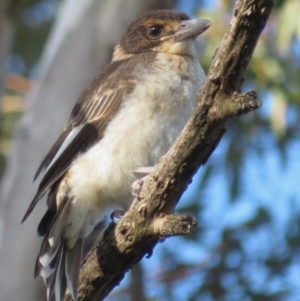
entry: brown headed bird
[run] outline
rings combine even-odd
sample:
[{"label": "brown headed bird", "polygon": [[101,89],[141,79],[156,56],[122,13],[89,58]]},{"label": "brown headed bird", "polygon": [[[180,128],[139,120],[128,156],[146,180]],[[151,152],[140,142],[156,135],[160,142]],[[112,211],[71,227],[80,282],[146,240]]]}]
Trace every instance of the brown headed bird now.
[{"label": "brown headed bird", "polygon": [[36,262],[35,277],[39,274],[43,277],[47,288],[47,297],[49,301],[58,301],[63,299],[67,287],[75,301],[77,297],[78,278],[84,240],[104,217],[105,212],[114,206],[126,209],[132,201],[131,185],[137,178],[135,172],[142,167],[154,166],[162,155],[166,153],[184,127],[194,108],[197,92],[206,78],[199,62],[194,40],[212,24],[206,20],[192,20],[184,13],[166,10],[157,10],[146,13],[130,24],[114,51],[112,62],[101,71],[81,95],[72,112],[66,127],[41,164],[34,178],[35,180],[42,170],[47,169],[37,191],[22,221],[29,216],[38,201],[47,193],[48,209],[38,227],[38,235],[45,236]]}]

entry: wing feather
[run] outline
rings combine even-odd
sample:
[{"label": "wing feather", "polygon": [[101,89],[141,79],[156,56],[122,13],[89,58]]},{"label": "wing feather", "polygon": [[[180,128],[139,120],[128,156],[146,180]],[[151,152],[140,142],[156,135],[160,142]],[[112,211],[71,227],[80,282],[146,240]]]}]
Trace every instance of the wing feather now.
[{"label": "wing feather", "polygon": [[[79,133],[64,151],[57,159],[54,163],[48,170],[41,181],[37,192],[31,203],[28,208],[23,218],[22,223],[25,221],[34,208],[36,204],[45,194],[52,185],[63,175],[70,165],[73,160],[79,153],[83,153],[93,144],[97,141],[98,134],[96,125],[92,123],[87,123],[82,129]],[[102,123],[103,128],[106,125]]]},{"label": "wing feather", "polygon": [[68,126],[63,132],[60,136],[56,142],[45,157],[41,164],[40,165],[34,177],[33,182],[35,181],[43,169],[47,167],[55,156],[57,152],[60,148],[63,143],[68,136],[72,130],[72,126]]},{"label": "wing feather", "polygon": [[[65,130],[51,149],[40,166],[34,178],[38,176],[42,169],[47,168],[47,171],[41,181],[37,192],[25,214],[22,222],[24,222],[32,211],[37,203],[45,194],[60,178],[68,169],[75,158],[80,154],[84,153],[94,144],[101,139],[109,121],[118,111],[125,95],[130,94],[134,87],[133,72],[128,72],[130,68],[134,68],[135,64],[131,64],[126,62],[115,61],[106,67],[91,83],[83,93],[74,107]],[[132,74],[127,76],[126,83],[124,85],[124,76],[127,74]]]}]

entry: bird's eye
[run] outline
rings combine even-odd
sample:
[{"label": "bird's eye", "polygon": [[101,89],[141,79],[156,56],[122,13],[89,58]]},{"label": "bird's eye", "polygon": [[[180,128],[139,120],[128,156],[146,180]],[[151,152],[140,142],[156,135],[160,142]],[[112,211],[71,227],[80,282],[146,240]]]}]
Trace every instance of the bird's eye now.
[{"label": "bird's eye", "polygon": [[151,26],[153,27],[149,27],[147,30],[147,34],[151,37],[153,38],[157,38],[161,35],[162,31],[162,28],[158,26]]}]

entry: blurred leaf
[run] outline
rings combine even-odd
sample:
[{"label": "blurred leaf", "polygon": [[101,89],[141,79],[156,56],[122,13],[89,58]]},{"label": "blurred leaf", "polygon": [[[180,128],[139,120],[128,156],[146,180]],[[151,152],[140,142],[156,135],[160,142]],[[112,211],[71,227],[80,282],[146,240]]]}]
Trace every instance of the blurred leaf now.
[{"label": "blurred leaf", "polygon": [[300,38],[300,22],[299,17],[300,5],[300,1],[296,0],[290,0],[284,2],[282,9],[281,7],[281,12],[278,16],[279,18],[278,23],[277,46],[280,51],[280,54],[284,56],[290,56],[290,46],[292,41],[294,37]]},{"label": "blurred leaf", "polygon": [[270,223],[271,219],[269,212],[264,208],[260,207],[260,209],[259,207],[256,214],[253,218],[247,222],[243,224],[243,226],[251,230],[255,230],[256,229],[264,224]]}]

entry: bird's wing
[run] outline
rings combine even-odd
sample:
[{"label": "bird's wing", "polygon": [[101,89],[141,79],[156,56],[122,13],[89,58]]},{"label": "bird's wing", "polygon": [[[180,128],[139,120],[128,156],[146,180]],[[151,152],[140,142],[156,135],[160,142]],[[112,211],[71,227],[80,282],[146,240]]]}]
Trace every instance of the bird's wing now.
[{"label": "bird's wing", "polygon": [[39,199],[41,199],[52,185],[65,173],[76,156],[85,152],[94,144],[101,139],[109,121],[118,111],[124,95],[130,94],[133,89],[134,85],[132,74],[129,69],[135,67],[128,60],[126,61],[115,61],[110,64],[93,80],[80,97],[73,110],[67,125],[64,131],[44,159],[41,164],[35,176],[35,179],[43,169],[47,168],[46,172],[40,184],[36,194],[24,216],[22,223],[29,216]]}]

